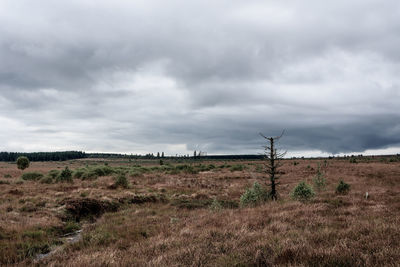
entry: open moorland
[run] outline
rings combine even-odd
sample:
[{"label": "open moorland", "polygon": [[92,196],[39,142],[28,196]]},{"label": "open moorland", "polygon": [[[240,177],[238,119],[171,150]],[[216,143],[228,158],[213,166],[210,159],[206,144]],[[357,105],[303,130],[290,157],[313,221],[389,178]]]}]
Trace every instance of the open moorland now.
[{"label": "open moorland", "polygon": [[[239,200],[242,194],[256,182],[264,186],[268,183],[262,160],[242,161],[162,160],[118,160],[84,159],[59,162],[31,162],[30,167],[21,172],[14,163],[0,162],[0,265],[5,265],[102,266],[321,266],[400,266],[400,161],[396,158],[363,158],[354,159],[306,159],[284,160],[278,189],[279,199],[241,207]],[[293,200],[290,194],[299,182],[304,181],[312,185],[319,165],[327,185],[316,193],[315,197],[305,201]],[[346,194],[339,194],[334,191],[341,179],[350,185],[350,191]]]}]

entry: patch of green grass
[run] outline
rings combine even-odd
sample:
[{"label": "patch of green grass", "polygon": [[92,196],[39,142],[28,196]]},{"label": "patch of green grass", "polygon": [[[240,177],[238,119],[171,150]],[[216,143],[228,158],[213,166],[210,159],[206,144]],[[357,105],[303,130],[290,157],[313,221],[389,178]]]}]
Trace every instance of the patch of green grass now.
[{"label": "patch of green grass", "polygon": [[346,183],[342,180],[340,180],[340,181],[336,188],[336,193],[339,194],[347,194],[350,190],[350,185]]}]

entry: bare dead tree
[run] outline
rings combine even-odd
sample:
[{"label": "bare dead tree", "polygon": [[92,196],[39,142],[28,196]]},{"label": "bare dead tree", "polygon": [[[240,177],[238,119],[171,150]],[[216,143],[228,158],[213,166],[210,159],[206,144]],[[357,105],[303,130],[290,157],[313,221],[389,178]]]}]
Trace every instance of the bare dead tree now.
[{"label": "bare dead tree", "polygon": [[269,141],[269,144],[263,146],[265,150],[266,168],[268,174],[270,179],[270,198],[273,200],[277,200],[277,193],[276,186],[280,184],[277,181],[280,177],[278,169],[283,165],[281,161],[285,155],[287,151],[283,152],[278,151],[275,147],[276,142],[284,135],[284,130],[280,136],[272,137],[268,137],[260,133],[262,137]]}]

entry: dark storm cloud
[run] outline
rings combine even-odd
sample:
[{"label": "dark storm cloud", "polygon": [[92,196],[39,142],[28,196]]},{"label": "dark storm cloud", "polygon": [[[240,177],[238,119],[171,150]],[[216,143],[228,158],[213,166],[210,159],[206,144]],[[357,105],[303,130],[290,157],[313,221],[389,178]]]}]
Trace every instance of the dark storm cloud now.
[{"label": "dark storm cloud", "polygon": [[163,150],[172,153],[185,153],[193,149],[217,153],[257,153],[263,141],[258,134],[276,135],[286,128],[286,134],[280,145],[289,151],[308,150],[336,153],[360,152],[370,149],[380,149],[400,146],[400,112],[398,108],[400,100],[400,57],[398,51],[400,44],[400,3],[393,1],[360,0],[327,2],[315,1],[187,1],[44,1],[1,1],[0,6],[0,124],[0,138],[4,141],[0,150],[30,150],[79,149],[93,151],[141,152]]}]

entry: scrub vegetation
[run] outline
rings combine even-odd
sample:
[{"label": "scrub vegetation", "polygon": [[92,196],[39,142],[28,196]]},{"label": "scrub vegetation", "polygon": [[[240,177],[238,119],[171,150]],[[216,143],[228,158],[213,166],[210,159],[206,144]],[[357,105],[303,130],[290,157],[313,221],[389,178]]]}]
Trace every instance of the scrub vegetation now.
[{"label": "scrub vegetation", "polygon": [[304,159],[282,160],[277,200],[271,200],[269,175],[264,171],[264,160],[183,160],[164,158],[161,165],[159,159],[148,160],[106,159],[77,159],[68,161],[30,162],[29,172],[18,169],[15,163],[0,162],[0,265],[6,265],[99,266],[332,266],[394,266],[400,262],[400,161],[371,157],[359,157],[356,165],[347,159]]}]

